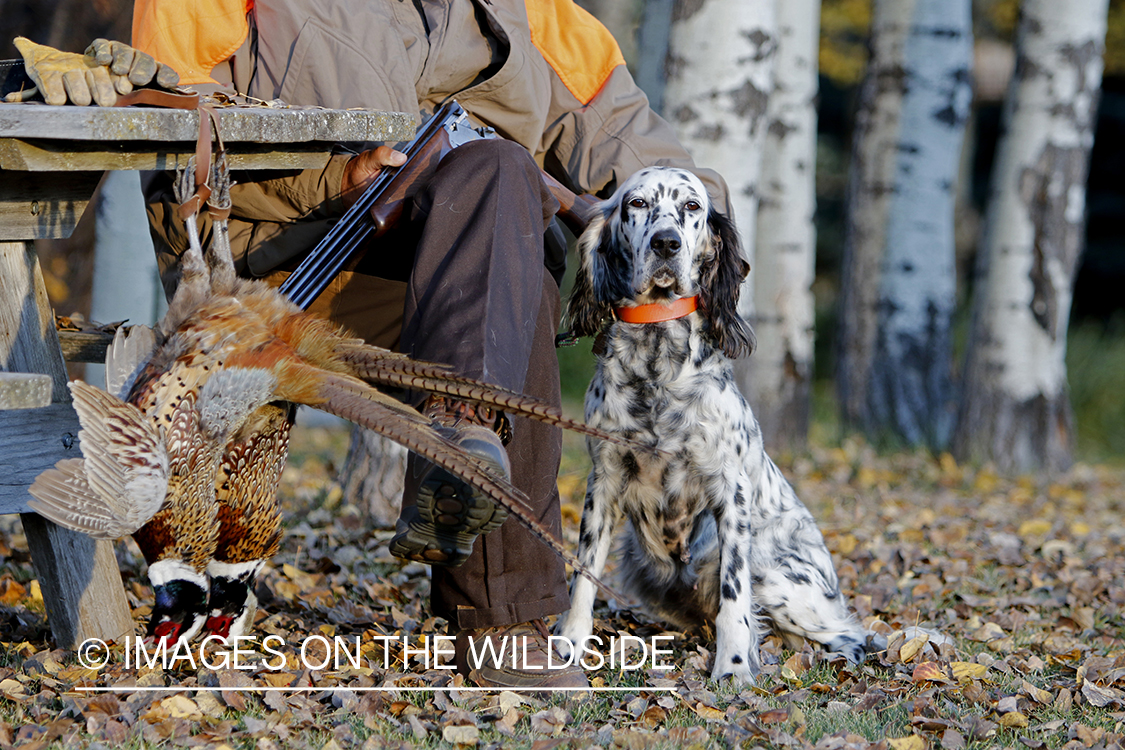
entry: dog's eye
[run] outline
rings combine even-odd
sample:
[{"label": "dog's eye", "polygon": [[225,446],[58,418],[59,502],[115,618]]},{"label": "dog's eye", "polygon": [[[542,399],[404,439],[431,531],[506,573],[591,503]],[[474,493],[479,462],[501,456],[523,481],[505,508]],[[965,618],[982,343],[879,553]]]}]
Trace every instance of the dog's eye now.
[{"label": "dog's eye", "polygon": [[643,208],[647,207],[647,203],[641,198],[634,198],[630,200],[628,205],[635,208]]},{"label": "dog's eye", "polygon": [[696,201],[692,200],[685,203],[685,209],[689,211],[696,211],[701,209],[701,205]]}]

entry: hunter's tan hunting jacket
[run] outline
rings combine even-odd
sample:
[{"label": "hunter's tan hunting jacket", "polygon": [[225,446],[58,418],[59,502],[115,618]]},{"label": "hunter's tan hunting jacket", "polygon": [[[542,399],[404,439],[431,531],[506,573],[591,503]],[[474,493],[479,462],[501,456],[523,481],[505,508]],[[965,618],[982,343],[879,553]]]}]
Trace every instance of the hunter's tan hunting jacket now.
[{"label": "hunter's tan hunting jacket", "polygon": [[[216,80],[259,99],[336,108],[354,107],[427,114],[448,98],[455,98],[474,118],[524,146],[547,171],[578,192],[608,194],[627,176],[648,165],[689,167],[702,177],[721,207],[727,204],[725,182],[711,170],[696,169],[667,122],[655,114],[631,77],[610,34],[599,22],[569,0],[354,0],[255,0],[249,12],[248,34],[234,54],[209,73]],[[343,209],[339,196],[343,167],[350,155],[334,156],[326,168],[276,176],[237,174],[231,225],[232,247],[241,270],[259,276],[312,248]],[[214,50],[170,49],[168,40],[186,38],[152,28],[159,23],[184,25],[182,0],[138,0],[133,42],[155,39],[146,49],[159,57],[206,59]],[[174,212],[167,180],[157,179],[148,191],[162,274],[173,270],[186,243]],[[207,0],[208,11],[217,14],[210,6],[245,4],[246,0]],[[238,34],[229,30],[217,42],[229,46]]]}]

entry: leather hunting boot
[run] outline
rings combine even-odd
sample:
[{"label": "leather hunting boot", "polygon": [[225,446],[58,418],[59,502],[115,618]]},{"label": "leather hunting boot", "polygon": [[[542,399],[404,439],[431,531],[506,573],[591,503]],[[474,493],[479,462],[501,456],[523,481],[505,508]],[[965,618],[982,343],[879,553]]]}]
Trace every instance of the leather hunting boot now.
[{"label": "leather hunting boot", "polygon": [[555,652],[548,653],[551,648],[547,628],[542,620],[538,619],[523,623],[487,628],[463,630],[455,634],[455,662],[458,671],[480,687],[539,688],[590,687],[585,674],[577,665],[569,664]]},{"label": "leather hunting boot", "polygon": [[[423,563],[453,567],[461,566],[471,554],[476,537],[498,528],[509,513],[482,491],[455,475],[426,461],[416,459],[413,463],[414,479],[418,486],[415,505],[405,505],[396,524],[397,535],[390,542],[390,552],[397,557]],[[471,405],[451,398],[431,395],[423,406],[421,413],[443,426],[439,429],[447,438],[478,458],[493,472],[507,479],[511,476],[510,464],[502,438],[510,433],[506,415],[488,407]]]}]

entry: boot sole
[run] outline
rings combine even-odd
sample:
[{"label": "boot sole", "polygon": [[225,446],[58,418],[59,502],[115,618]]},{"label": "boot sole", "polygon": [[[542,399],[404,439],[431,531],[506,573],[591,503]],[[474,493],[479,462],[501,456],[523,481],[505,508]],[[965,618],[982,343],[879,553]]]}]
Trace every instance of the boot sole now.
[{"label": "boot sole", "polygon": [[410,522],[406,531],[394,537],[390,544],[390,552],[397,557],[423,563],[454,567],[462,565],[472,553],[476,536],[496,530],[508,516],[508,511],[496,503],[487,495],[463,480],[438,467],[433,467],[418,489],[417,508],[420,518]]}]

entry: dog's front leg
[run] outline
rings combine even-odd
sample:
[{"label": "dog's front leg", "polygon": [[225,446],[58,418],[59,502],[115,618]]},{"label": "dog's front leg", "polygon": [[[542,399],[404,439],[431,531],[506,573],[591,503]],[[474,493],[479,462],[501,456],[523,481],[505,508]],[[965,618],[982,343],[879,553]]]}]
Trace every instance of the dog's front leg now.
[{"label": "dog's front leg", "polygon": [[[581,523],[581,529],[577,557],[597,578],[602,575],[611,545],[618,514],[606,477],[600,476],[595,466],[589,476]],[[556,649],[565,660],[571,658],[572,647],[579,652],[576,658],[580,658],[582,647],[592,634],[593,626],[592,610],[595,602],[596,588],[592,582],[584,576],[574,575],[571,593],[571,608],[557,631],[563,640],[554,642]]]},{"label": "dog's front leg", "polygon": [[761,668],[759,651],[760,639],[760,627],[754,608],[750,560],[751,548],[750,522],[748,508],[748,483],[740,482],[735,490],[733,502],[715,505],[715,513],[720,549],[719,580],[719,610],[716,619],[716,653],[712,679],[721,680],[730,677],[743,684],[752,684]]}]

